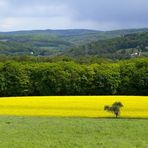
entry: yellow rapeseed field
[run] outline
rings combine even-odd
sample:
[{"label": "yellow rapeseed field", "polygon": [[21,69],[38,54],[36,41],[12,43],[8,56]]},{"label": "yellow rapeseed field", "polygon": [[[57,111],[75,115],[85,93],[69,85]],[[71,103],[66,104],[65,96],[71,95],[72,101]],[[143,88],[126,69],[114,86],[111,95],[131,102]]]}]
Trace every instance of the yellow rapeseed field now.
[{"label": "yellow rapeseed field", "polygon": [[148,97],[140,96],[59,96],[51,96],[49,97],[18,97],[4,98],[0,98],[0,115],[9,115],[30,116],[67,116],[74,117],[72,116],[83,117],[113,117],[113,114],[104,111],[104,106],[107,105],[112,105],[115,101],[119,101],[123,103],[124,107],[122,109],[121,113],[121,117],[143,118],[148,118]]}]

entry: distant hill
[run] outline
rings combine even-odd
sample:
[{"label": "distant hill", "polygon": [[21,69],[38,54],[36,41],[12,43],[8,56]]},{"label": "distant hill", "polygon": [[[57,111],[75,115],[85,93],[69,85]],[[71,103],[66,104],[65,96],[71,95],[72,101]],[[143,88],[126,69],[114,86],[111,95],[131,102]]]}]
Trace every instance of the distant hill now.
[{"label": "distant hill", "polygon": [[10,55],[14,55],[25,54],[29,55],[29,54],[37,56],[54,56],[63,54],[65,52],[67,53],[69,49],[74,49],[75,47],[77,51],[76,46],[80,47],[82,45],[89,44],[87,43],[93,44],[90,42],[97,42],[100,40],[105,40],[123,36],[126,35],[136,33],[148,32],[148,29],[144,28],[145,29],[128,29],[124,30],[106,31],[88,30],[84,29],[80,29],[60,30],[41,30],[25,31],[5,32],[0,32],[0,54]]},{"label": "distant hill", "polygon": [[96,56],[111,58],[111,59],[126,58],[137,56],[147,56],[148,54],[148,32],[144,32],[146,33],[137,33],[121,36],[123,37],[118,37],[110,39],[104,40],[94,41],[90,43],[75,47],[63,52],[65,53],[62,54],[67,54],[67,55],[72,57],[91,56],[98,55]]}]

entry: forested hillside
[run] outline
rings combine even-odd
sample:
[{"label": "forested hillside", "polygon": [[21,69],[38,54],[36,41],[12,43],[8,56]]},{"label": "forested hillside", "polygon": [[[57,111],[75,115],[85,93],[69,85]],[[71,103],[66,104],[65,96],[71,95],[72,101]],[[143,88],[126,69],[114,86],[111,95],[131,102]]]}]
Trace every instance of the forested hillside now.
[{"label": "forested hillside", "polygon": [[[124,39],[122,36],[129,34],[148,32],[148,29],[131,29],[127,30],[124,30],[106,31],[84,30],[45,30],[27,31],[5,32],[1,32],[0,35],[0,54],[9,55],[24,55],[45,56],[49,56],[66,55],[75,56],[80,55],[78,54],[83,55],[83,54],[88,55],[88,54],[92,55],[96,54],[100,56],[108,57],[107,52],[109,55],[113,53],[113,50],[117,50],[117,46],[116,49],[112,49],[114,48],[114,43],[112,47],[112,42],[114,42],[114,40],[118,40],[115,42],[124,42]],[[102,44],[107,44],[105,45],[109,47],[101,48],[105,46]],[[116,38],[113,40],[108,40],[108,39]],[[121,37],[120,39],[116,37]],[[129,41],[130,43],[130,38]],[[123,50],[122,53],[124,52]]]},{"label": "forested hillside", "polygon": [[60,95],[148,95],[148,58],[137,58],[128,60],[111,63],[91,64],[87,65],[83,64],[79,64],[73,61],[65,61],[49,63],[50,62],[11,62],[0,62],[0,96],[37,96]]},{"label": "forested hillside", "polygon": [[[138,56],[144,55],[146,56],[148,52],[148,32],[144,32],[146,33],[140,33],[125,35],[124,36],[106,40],[96,41],[83,45],[76,47],[74,47],[70,49],[67,51],[67,55],[74,57],[92,55],[97,55],[101,57],[105,57],[113,59],[124,58],[129,58],[133,55],[134,57],[134,54]],[[65,54],[65,53],[66,52],[62,53]]]}]

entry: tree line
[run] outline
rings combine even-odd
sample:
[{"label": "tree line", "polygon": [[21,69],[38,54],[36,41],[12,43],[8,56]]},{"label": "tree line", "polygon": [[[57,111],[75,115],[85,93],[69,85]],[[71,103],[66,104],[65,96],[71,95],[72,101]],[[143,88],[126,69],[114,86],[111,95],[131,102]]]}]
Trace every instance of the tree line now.
[{"label": "tree line", "polygon": [[14,61],[8,62],[0,62],[0,97],[9,96],[33,96],[68,95],[148,95],[148,62],[147,58],[138,58],[129,60],[108,63],[110,62],[105,63],[95,64],[80,64],[73,61],[60,61],[49,63],[51,62],[18,62]]}]

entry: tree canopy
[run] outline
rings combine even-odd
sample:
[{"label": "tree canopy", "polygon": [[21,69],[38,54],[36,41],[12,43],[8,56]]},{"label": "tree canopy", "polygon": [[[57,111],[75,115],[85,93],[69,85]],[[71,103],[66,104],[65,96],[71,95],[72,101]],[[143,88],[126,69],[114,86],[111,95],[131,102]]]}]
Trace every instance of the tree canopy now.
[{"label": "tree canopy", "polygon": [[135,59],[127,60],[109,63],[109,62],[105,63],[87,64],[80,64],[72,60],[52,62],[47,62],[27,61],[20,62],[14,61],[6,62],[0,62],[0,96],[26,96],[28,95],[33,96],[40,95],[44,96],[49,95],[148,95],[148,58],[137,58]]}]

